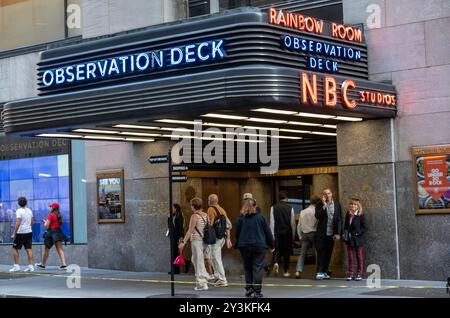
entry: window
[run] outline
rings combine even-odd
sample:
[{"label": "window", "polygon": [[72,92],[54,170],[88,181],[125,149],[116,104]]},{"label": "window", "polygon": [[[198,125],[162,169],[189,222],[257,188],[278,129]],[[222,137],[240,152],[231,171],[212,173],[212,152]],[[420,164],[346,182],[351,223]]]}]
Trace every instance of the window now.
[{"label": "window", "polygon": [[[65,25],[66,11],[65,4],[70,9],[74,9],[74,5],[80,6],[80,0],[0,0],[0,51],[8,50],[49,42],[63,39],[67,36],[73,36],[81,34],[81,28],[75,28],[71,25],[67,30]],[[77,14],[81,14],[80,10],[76,10],[69,11],[68,15]]]},{"label": "window", "polygon": [[41,220],[48,217],[49,209],[48,205],[54,202],[59,202],[63,221],[62,229],[69,238],[72,236],[71,229],[70,198],[69,155],[63,155],[29,158],[0,161],[0,243],[8,243],[12,242],[11,235],[14,229],[15,223],[15,212],[18,207],[16,199],[20,196],[25,196],[28,201],[28,206],[33,212],[35,219],[35,223],[33,227],[33,242],[43,242],[42,234],[46,231]]}]

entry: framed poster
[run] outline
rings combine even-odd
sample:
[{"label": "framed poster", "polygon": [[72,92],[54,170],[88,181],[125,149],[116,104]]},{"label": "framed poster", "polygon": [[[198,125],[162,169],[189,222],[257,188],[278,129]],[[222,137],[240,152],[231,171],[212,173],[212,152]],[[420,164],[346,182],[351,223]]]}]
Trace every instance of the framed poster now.
[{"label": "framed poster", "polygon": [[125,223],[125,209],[124,186],[124,174],[123,169],[117,170],[97,172],[96,177],[97,183],[97,219],[98,223]]},{"label": "framed poster", "polygon": [[439,146],[417,147],[412,147],[414,181],[416,214],[450,213],[450,145],[437,145]]}]

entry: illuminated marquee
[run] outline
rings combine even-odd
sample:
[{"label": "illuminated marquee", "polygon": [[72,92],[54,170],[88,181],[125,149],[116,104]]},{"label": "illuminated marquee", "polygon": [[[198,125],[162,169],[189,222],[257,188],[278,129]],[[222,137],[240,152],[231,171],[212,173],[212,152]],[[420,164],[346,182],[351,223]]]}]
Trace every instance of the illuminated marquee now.
[{"label": "illuminated marquee", "polygon": [[81,83],[101,79],[124,76],[132,73],[157,71],[169,67],[183,67],[212,61],[225,58],[226,54],[223,40],[214,40],[193,44],[188,44],[181,46],[149,52],[144,52],[120,56],[96,61],[92,61],[46,70],[42,76],[42,82],[45,87],[58,86],[74,83]]}]

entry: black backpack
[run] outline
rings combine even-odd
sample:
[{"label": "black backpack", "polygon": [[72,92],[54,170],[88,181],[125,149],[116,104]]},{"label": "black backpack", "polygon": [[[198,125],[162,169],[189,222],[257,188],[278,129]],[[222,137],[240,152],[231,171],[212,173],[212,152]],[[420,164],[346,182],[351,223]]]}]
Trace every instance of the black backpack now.
[{"label": "black backpack", "polygon": [[205,220],[204,218],[200,216],[203,220],[205,222],[205,226],[203,232],[203,236],[200,232],[195,226],[195,228],[198,234],[202,237],[204,244],[208,245],[212,245],[216,243],[216,235],[215,230],[213,226],[209,224],[208,220],[205,221]]},{"label": "black backpack", "polygon": [[227,226],[227,221],[225,215],[221,214],[217,208],[218,207],[213,206],[216,212],[216,217],[213,225],[215,230],[215,234],[217,239],[221,239],[225,237],[225,234]]}]

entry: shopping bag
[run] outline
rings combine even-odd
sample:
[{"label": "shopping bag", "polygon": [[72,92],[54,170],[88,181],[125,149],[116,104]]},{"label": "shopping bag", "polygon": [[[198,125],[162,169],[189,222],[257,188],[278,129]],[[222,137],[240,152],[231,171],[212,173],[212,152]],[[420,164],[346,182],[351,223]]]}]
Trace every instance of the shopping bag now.
[{"label": "shopping bag", "polygon": [[185,266],[185,261],[181,253],[176,257],[176,258],[173,263],[175,265],[181,266]]}]

